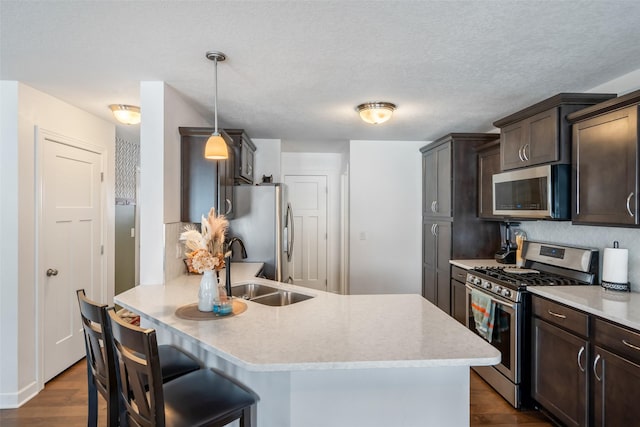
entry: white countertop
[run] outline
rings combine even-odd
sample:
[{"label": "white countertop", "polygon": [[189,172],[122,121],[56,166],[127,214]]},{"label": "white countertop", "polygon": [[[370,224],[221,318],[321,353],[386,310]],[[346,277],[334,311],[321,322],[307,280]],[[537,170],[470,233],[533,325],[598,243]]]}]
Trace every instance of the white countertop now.
[{"label": "white countertop", "polygon": [[315,296],[314,298],[288,306],[272,307],[246,300],[248,308],[244,313],[228,318],[203,321],[180,320],[174,313],[178,307],[196,302],[200,276],[184,276],[165,285],[151,285],[139,286],[116,296],[116,303],[184,337],[197,340],[205,349],[245,369],[255,371],[290,371],[294,370],[466,366],[494,365],[500,361],[500,354],[496,349],[419,295],[339,295],[247,276],[252,268],[237,266],[234,262],[231,269],[235,285],[251,281]]},{"label": "white countertop", "polygon": [[606,290],[600,286],[593,285],[591,286],[527,286],[527,290],[534,294],[542,296],[558,302],[634,329],[640,330],[640,293],[632,292],[625,292]]},{"label": "white countertop", "polygon": [[[495,259],[464,259],[460,260],[450,260],[450,264],[455,265],[459,267],[467,270],[472,269],[478,267],[506,267],[511,265],[498,263]],[[514,264],[510,266],[516,266]]]}]

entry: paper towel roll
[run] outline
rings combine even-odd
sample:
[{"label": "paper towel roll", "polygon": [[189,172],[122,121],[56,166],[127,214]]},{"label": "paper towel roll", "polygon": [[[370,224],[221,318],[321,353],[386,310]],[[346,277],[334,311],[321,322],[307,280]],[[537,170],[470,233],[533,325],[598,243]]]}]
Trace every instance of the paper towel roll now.
[{"label": "paper towel roll", "polygon": [[605,248],[604,251],[603,267],[602,280],[607,282],[618,283],[628,283],[628,250],[619,248]]}]

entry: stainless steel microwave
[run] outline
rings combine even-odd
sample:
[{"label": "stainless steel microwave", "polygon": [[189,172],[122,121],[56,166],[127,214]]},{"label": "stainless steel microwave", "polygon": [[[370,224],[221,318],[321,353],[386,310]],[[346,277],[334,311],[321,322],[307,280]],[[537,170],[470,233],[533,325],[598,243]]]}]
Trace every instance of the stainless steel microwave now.
[{"label": "stainless steel microwave", "polygon": [[570,165],[564,164],[557,165],[546,165],[509,171],[493,175],[493,214],[512,218],[533,219],[543,219],[566,220],[570,219],[571,192],[570,177]]}]

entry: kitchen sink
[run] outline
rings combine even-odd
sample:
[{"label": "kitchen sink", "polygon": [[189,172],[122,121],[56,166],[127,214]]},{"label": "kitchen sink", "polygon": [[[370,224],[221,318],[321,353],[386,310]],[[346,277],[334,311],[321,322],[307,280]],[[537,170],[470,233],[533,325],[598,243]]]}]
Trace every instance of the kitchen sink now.
[{"label": "kitchen sink", "polygon": [[270,306],[284,306],[289,305],[307,300],[314,297],[307,295],[289,291],[280,290],[275,293],[262,296],[253,299],[254,302]]},{"label": "kitchen sink", "polygon": [[250,283],[231,287],[231,292],[232,296],[240,298],[245,299],[251,300],[257,297],[278,292],[278,289],[270,286],[254,283]]},{"label": "kitchen sink", "polygon": [[281,290],[270,286],[254,283],[249,283],[231,287],[231,292],[232,296],[243,299],[270,306],[282,306],[289,305],[309,299],[314,298],[311,296],[290,291]]}]

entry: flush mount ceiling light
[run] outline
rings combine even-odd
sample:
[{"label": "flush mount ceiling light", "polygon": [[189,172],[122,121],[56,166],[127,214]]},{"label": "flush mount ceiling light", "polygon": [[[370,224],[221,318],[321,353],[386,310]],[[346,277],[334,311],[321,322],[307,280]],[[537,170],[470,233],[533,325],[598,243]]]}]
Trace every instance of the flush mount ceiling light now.
[{"label": "flush mount ceiling light", "polygon": [[214,51],[210,51],[206,53],[206,57],[210,60],[214,61],[214,79],[215,83],[214,96],[214,131],[207,141],[206,143],[204,157],[208,159],[228,159],[228,149],[226,143],[218,131],[217,110],[217,63],[226,60],[226,55],[220,52]]},{"label": "flush mount ceiling light", "polygon": [[356,109],[359,113],[362,120],[371,124],[380,124],[389,120],[396,108],[395,104],[387,102],[369,102],[358,105]]},{"label": "flush mount ceiling light", "polygon": [[109,106],[114,116],[119,122],[127,125],[131,125],[140,123],[141,119],[141,115],[140,108],[136,106],[127,105],[121,104],[111,104]]}]

